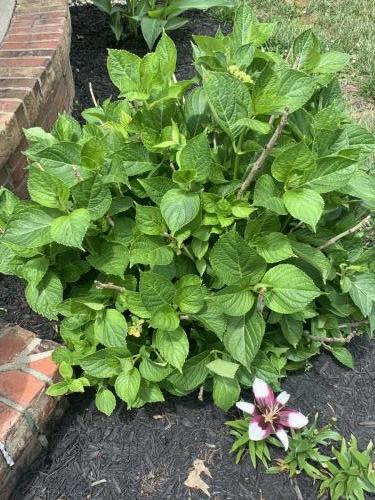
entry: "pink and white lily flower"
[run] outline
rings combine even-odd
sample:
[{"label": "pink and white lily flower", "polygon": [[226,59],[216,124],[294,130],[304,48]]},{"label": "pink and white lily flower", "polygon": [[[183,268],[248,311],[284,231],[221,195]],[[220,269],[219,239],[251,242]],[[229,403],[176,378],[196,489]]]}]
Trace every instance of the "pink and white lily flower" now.
[{"label": "pink and white lily flower", "polygon": [[286,451],[288,449],[289,443],[288,435],[284,428],[299,429],[307,425],[308,420],[303,414],[298,411],[285,406],[291,396],[285,391],[281,392],[276,398],[269,384],[256,377],[253,384],[253,391],[255,399],[255,404],[242,401],[235,404],[239,409],[251,416],[249,427],[249,439],[255,441],[265,440],[272,432],[276,435],[283,445]]}]

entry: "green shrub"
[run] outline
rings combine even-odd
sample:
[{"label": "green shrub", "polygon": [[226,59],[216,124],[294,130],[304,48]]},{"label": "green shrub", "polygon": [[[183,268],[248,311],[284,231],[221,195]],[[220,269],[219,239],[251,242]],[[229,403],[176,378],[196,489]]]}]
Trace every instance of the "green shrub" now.
[{"label": "green shrub", "polygon": [[351,367],[353,361],[345,345],[356,333],[373,329],[375,296],[374,247],[366,247],[366,226],[371,223],[369,211],[375,207],[374,178],[367,173],[364,157],[375,148],[374,136],[347,118],[334,72],[342,69],[348,57],[338,52],[321,53],[317,39],[309,30],[296,39],[287,60],[260,47],[272,33],[272,25],[258,23],[246,6],[237,11],[233,33],[229,36],[195,37],[194,55],[197,72],[193,80],[175,81],[176,47],[164,33],[155,51],[142,59],[126,51],[109,50],[108,73],[120,92],[120,99],[84,111],[85,126],[65,115],[60,116],[50,134],[38,128],[28,129],[29,191],[31,201],[20,200],[3,188],[1,195],[1,272],[19,276],[27,282],[26,297],[33,310],[50,319],[62,318],[59,331],[66,346],[57,349],[53,358],[60,363],[63,381],[50,388],[51,395],[82,390],[89,385],[97,388],[97,407],[109,415],[115,406],[114,392],[131,407],[162,400],[165,392],[181,396],[201,387],[213,392],[214,403],[226,410],[238,399],[241,387],[250,387],[255,374],[277,387],[288,370],[302,369],[321,348],[329,350],[338,360]]},{"label": "green shrub", "polygon": [[[163,32],[175,30],[185,25],[189,20],[180,16],[185,12],[191,9],[204,10],[214,7],[224,8],[229,10],[234,7],[234,0],[164,0],[160,1],[154,0],[129,0],[124,4],[114,3],[110,0],[92,0],[94,5],[109,16],[110,27],[115,36],[116,40],[119,41],[127,35],[137,38],[140,27],[143,37],[151,51],[156,41]],[[125,23],[127,27],[126,32]]]}]

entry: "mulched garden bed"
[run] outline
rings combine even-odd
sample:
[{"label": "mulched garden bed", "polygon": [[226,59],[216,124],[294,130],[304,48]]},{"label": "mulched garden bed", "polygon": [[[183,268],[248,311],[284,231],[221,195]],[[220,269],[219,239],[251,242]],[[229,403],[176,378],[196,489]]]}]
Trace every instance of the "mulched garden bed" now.
[{"label": "mulched garden bed", "polygon": [[[91,394],[70,397],[71,405],[55,432],[45,452],[25,475],[15,495],[16,499],[78,500],[83,499],[156,499],[207,498],[204,494],[187,489],[183,484],[195,458],[204,459],[212,475],[212,480],[208,479],[212,499],[292,500],[296,495],[294,487],[285,476],[270,476],[263,473],[261,467],[255,472],[246,458],[237,466],[229,452],[232,441],[224,424],[228,416],[214,406],[207,395],[204,402],[198,401],[196,394],[183,398],[168,397],[167,403],[144,407],[140,410],[126,411],[122,404],[109,419],[96,410]],[[350,348],[355,360],[355,370],[350,370],[338,365],[330,356],[324,354],[315,360],[310,371],[289,376],[283,387],[292,394],[291,404],[312,417],[319,410],[324,424],[334,414],[338,417],[337,428],[347,437],[354,433],[363,447],[374,436],[375,378],[375,344],[362,337],[352,342]],[[88,84],[92,83],[96,97],[100,100],[117,93],[106,75],[106,48],[115,46],[105,17],[89,6],[71,8],[73,31],[71,58],[76,85],[75,117],[79,119],[81,110],[92,105]],[[56,338],[54,324],[39,317],[29,309],[24,299],[23,286],[18,279],[0,276],[0,297],[1,317],[7,321],[18,323],[45,338]],[[191,55],[190,42],[192,33],[213,34],[219,25],[205,15],[194,15],[193,21],[186,27],[173,35],[178,47],[179,60],[178,77],[188,77],[191,73]],[[316,487],[302,476],[298,481],[304,500],[317,499]],[[124,47],[140,55],[146,52],[146,46],[140,41],[129,41]]]}]

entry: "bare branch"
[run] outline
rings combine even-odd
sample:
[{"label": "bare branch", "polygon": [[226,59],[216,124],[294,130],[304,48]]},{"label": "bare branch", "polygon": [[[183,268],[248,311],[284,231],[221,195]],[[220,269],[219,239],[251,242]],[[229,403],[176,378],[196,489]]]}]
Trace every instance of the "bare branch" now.
[{"label": "bare branch", "polygon": [[322,245],[318,248],[321,250],[326,248],[334,244],[341,239],[356,232],[361,230],[367,226],[370,223],[371,219],[371,215],[369,215],[363,219],[357,224],[351,228],[333,237],[327,241]]},{"label": "bare branch", "polygon": [[109,289],[114,290],[120,293],[122,293],[126,291],[126,288],[116,285],[110,282],[108,283],[103,283],[99,281],[95,280],[94,283],[97,289]]},{"label": "bare branch", "polygon": [[266,160],[273,149],[275,147],[280,136],[287,123],[289,114],[289,109],[290,108],[286,107],[283,112],[279,123],[269,141],[264,148],[262,152],[258,158],[253,165],[239,189],[237,195],[237,199],[241,198],[244,193],[248,188],[255,178],[258,173],[263,167]]},{"label": "bare branch", "polygon": [[93,91],[92,83],[90,81],[89,84],[89,89],[92,100],[95,107],[98,107],[98,104]]}]

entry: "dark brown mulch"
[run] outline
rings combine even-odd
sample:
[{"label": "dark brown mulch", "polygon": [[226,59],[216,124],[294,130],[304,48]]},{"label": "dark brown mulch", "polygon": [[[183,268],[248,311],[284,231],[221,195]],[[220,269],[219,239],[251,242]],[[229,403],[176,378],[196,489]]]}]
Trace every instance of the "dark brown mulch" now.
[{"label": "dark brown mulch", "polygon": [[[296,493],[286,476],[270,476],[265,474],[261,466],[254,472],[246,458],[237,466],[229,452],[232,441],[224,424],[228,416],[214,406],[208,396],[202,404],[197,399],[196,394],[183,398],[168,397],[167,403],[144,407],[140,410],[126,411],[121,404],[110,419],[95,409],[91,394],[70,397],[71,406],[52,437],[48,449],[24,476],[15,495],[16,500],[151,499],[160,500],[189,498],[196,499],[207,498],[204,494],[189,490],[183,485],[194,459],[204,459],[213,477],[207,480],[213,498],[219,500],[249,499],[254,500],[294,500]],[[290,375],[283,386],[292,394],[291,405],[299,408],[311,417],[319,410],[324,423],[335,413],[338,418],[337,427],[347,437],[354,432],[364,446],[374,434],[375,380],[375,345],[364,338],[354,340],[350,347],[355,359],[355,370],[350,370],[338,365],[330,356],[324,354],[315,360],[310,371]],[[109,82],[105,68],[106,47],[114,46],[105,17],[90,7],[71,8],[73,33],[71,58],[76,82],[76,100],[74,114],[78,118],[82,109],[92,105],[87,82],[92,82],[96,96],[101,100],[117,93]],[[6,320],[20,323],[44,337],[53,336],[53,325],[31,312],[23,297],[23,286],[18,280],[4,276],[0,281],[0,306],[9,309],[3,316]],[[191,75],[190,42],[192,33],[214,33],[218,25],[204,15],[196,15],[190,25],[174,34],[179,54],[179,78]],[[317,499],[316,487],[303,476],[298,481],[304,500]],[[146,49],[143,43],[130,41],[124,45],[130,50],[142,55]]]}]

